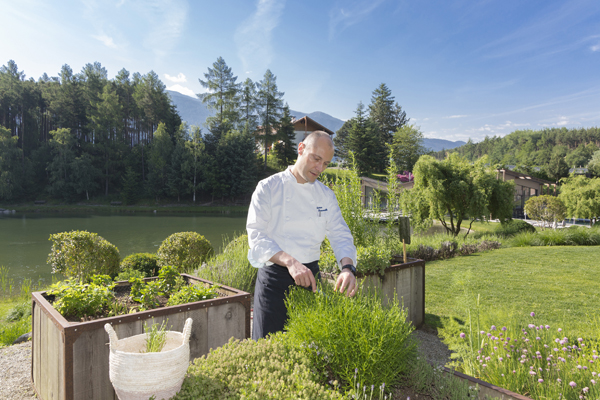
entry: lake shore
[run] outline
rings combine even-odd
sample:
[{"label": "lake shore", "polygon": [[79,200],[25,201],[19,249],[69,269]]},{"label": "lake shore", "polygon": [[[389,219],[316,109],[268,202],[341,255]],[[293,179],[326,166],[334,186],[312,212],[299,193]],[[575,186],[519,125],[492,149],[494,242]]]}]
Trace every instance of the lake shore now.
[{"label": "lake shore", "polygon": [[248,212],[248,205],[230,205],[215,203],[167,203],[163,204],[141,203],[134,205],[113,204],[104,202],[81,202],[70,204],[48,202],[43,204],[36,204],[32,202],[13,204],[0,204],[0,209],[10,210],[19,213],[127,213],[190,213],[213,214],[243,214]]}]

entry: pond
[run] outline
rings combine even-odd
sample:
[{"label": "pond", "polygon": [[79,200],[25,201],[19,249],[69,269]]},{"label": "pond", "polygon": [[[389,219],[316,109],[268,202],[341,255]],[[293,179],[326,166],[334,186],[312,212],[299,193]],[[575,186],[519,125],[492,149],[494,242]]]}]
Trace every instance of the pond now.
[{"label": "pond", "polygon": [[162,241],[175,232],[194,231],[204,235],[218,252],[222,245],[223,235],[227,235],[231,238],[235,232],[245,232],[246,215],[240,214],[231,215],[183,214],[100,214],[90,215],[57,213],[49,214],[38,213],[24,214],[15,214],[0,214],[0,266],[9,267],[9,277],[18,282],[25,278],[30,278],[34,282],[42,281],[49,284],[52,280],[51,267],[45,262],[52,246],[49,240],[50,234],[74,230],[86,230],[100,235],[119,249],[121,259],[132,253],[143,252],[156,252]]}]

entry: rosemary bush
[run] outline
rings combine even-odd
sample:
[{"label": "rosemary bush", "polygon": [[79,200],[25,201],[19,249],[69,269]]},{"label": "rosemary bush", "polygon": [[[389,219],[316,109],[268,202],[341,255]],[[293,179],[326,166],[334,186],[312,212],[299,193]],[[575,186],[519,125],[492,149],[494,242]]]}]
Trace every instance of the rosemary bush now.
[{"label": "rosemary bush", "polygon": [[287,339],[306,349],[311,359],[320,370],[327,371],[333,375],[329,378],[338,380],[342,387],[351,388],[356,372],[362,385],[379,387],[383,383],[390,385],[397,383],[401,375],[405,373],[416,358],[416,345],[410,335],[414,327],[406,322],[407,312],[398,305],[397,298],[390,307],[384,308],[377,294],[362,291],[354,297],[350,298],[333,290],[330,285],[319,285],[320,292],[315,294],[302,288],[292,288],[286,301],[288,310],[289,319],[286,325]]}]

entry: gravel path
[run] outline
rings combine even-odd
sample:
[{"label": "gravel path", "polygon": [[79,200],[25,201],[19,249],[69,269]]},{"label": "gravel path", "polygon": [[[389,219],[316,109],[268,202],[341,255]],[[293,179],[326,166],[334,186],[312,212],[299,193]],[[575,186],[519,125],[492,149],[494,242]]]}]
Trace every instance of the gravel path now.
[{"label": "gravel path", "polygon": [[3,382],[0,386],[0,399],[5,400],[37,399],[31,381],[31,342],[28,342],[0,349],[0,382]]},{"label": "gravel path", "polygon": [[[37,399],[31,383],[31,342],[24,343],[0,349],[0,392],[0,400],[22,400]],[[421,351],[425,356],[428,361],[436,365],[445,365],[450,359],[450,352],[446,346],[440,340],[437,335],[429,331],[423,330],[416,330],[414,333],[420,342],[419,347]]]}]

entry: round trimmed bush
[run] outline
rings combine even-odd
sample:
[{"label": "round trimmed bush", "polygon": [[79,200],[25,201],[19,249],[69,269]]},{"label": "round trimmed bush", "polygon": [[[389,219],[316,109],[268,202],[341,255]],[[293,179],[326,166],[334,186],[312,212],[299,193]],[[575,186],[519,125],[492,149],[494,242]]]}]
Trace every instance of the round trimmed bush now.
[{"label": "round trimmed bush", "polygon": [[113,277],[117,275],[119,271],[120,257],[117,247],[107,241],[99,235],[85,231],[70,231],[50,235],[50,239],[53,243],[47,261],[53,268],[53,273],[59,272],[64,274],[68,278],[72,278],[76,279],[80,282],[86,282],[93,274],[101,274]]},{"label": "round trimmed bush", "polygon": [[159,268],[159,259],[156,254],[148,253],[134,253],[124,258],[121,264],[121,270],[123,271],[129,269],[139,271],[143,273],[145,277],[149,277],[156,276],[158,272]]},{"label": "round trimmed bush", "polygon": [[204,236],[194,232],[179,232],[171,235],[163,241],[157,253],[160,266],[171,265],[176,266],[179,272],[184,272],[197,268],[210,257],[214,254],[214,250],[211,244]]}]

